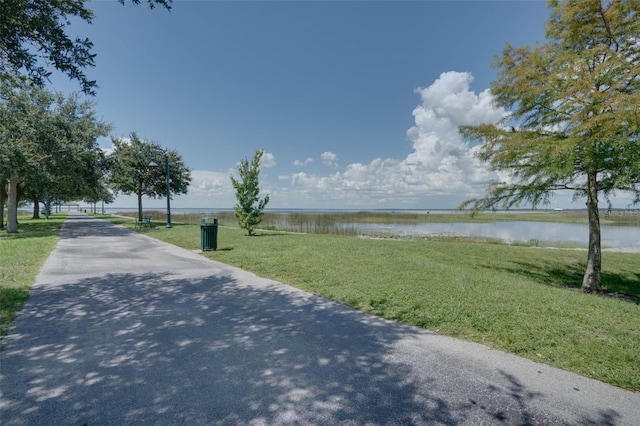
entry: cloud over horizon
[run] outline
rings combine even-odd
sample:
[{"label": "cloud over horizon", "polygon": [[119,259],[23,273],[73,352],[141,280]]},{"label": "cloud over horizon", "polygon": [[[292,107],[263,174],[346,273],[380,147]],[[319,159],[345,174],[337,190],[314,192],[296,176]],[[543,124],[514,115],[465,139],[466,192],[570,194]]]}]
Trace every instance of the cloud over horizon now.
[{"label": "cloud over horizon", "polygon": [[[414,124],[405,132],[413,150],[404,158],[376,158],[368,163],[352,163],[343,167],[339,165],[339,153],[325,151],[320,154],[320,162],[333,170],[327,174],[318,169],[313,172],[278,172],[275,156],[265,150],[261,164],[262,168],[276,168],[273,179],[267,174],[261,175],[260,185],[262,194],[270,193],[271,199],[270,207],[350,208],[453,208],[465,199],[481,195],[487,182],[497,177],[474,157],[479,147],[463,140],[458,131],[458,126],[496,123],[507,114],[504,110],[493,105],[489,89],[476,93],[469,88],[474,78],[469,72],[443,72],[431,85],[415,89],[421,100],[413,110]],[[193,180],[188,194],[178,197],[183,206],[210,204],[217,207],[229,207],[235,205],[235,195],[228,176],[236,171],[230,168],[227,173],[201,170],[192,171]],[[313,163],[313,157],[293,161],[292,167],[304,167]]]},{"label": "cloud over horizon", "polygon": [[338,168],[340,166],[337,162],[338,158],[337,154],[336,154],[332,152],[323,152],[321,155],[321,159],[324,165],[334,168]]},{"label": "cloud over horizon", "polygon": [[233,190],[230,179],[231,172],[227,173],[199,170],[194,170],[191,172],[192,176],[192,181],[189,187],[189,191],[188,195],[200,197],[225,196],[233,195]]},{"label": "cloud over horizon", "polygon": [[[367,204],[414,204],[422,199],[447,195],[456,195],[459,200],[482,193],[485,184],[495,176],[474,157],[478,146],[472,146],[459,135],[458,127],[462,125],[475,125],[483,123],[496,123],[507,114],[504,110],[493,105],[489,89],[477,94],[469,89],[474,77],[469,72],[444,72],[430,86],[417,88],[415,92],[420,95],[421,103],[413,109],[415,125],[406,131],[414,151],[404,159],[376,158],[368,164],[353,163],[330,175],[309,174],[304,172],[291,174],[292,192],[309,195],[314,194],[325,199],[337,201],[346,205]],[[324,164],[338,169],[337,161],[338,155],[331,152],[325,152],[320,156]]]},{"label": "cloud over horizon", "polygon": [[[491,172],[474,157],[480,146],[463,140],[458,131],[459,126],[498,122],[506,116],[506,111],[493,105],[489,89],[476,93],[469,88],[474,78],[469,72],[444,72],[431,85],[415,89],[421,100],[413,110],[414,124],[405,132],[413,150],[403,158],[376,158],[368,163],[352,163],[342,167],[338,163],[339,153],[325,151],[320,154],[318,165],[313,171],[286,171],[286,167],[306,167],[314,162],[312,157],[294,161],[287,166],[276,167],[275,155],[264,152],[261,167],[266,168],[274,167],[273,175],[265,173],[260,176],[261,195],[270,194],[270,208],[371,209],[375,208],[422,209],[455,208],[461,201],[484,194],[486,182],[498,178],[507,178]],[[236,202],[229,176],[238,172],[230,167],[227,172],[193,170],[189,194],[176,196],[176,206],[198,208],[231,208]],[[570,206],[573,195],[560,192],[556,195],[555,206]],[[147,200],[145,206],[162,206],[163,200]],[[631,197],[618,197],[626,205],[632,202]],[[109,149],[107,139],[100,141],[104,149]],[[133,196],[127,200],[135,201]]]},{"label": "cloud over horizon", "polygon": [[293,166],[298,167],[304,167],[313,162],[313,158],[309,157],[304,160],[296,160],[293,162]]},{"label": "cloud over horizon", "polygon": [[272,153],[266,152],[264,152],[260,163],[261,167],[268,168],[274,167],[276,166],[276,162],[275,157]]}]

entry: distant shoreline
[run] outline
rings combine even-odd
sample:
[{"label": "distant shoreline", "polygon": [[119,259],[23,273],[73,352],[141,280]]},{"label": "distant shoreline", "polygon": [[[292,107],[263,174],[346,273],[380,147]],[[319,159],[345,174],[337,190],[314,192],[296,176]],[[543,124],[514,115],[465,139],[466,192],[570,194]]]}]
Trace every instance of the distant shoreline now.
[{"label": "distant shoreline", "polygon": [[[311,214],[334,213],[356,213],[363,212],[397,214],[428,214],[432,213],[439,214],[469,214],[470,210],[444,209],[437,208],[429,209],[353,209],[324,209],[302,208],[266,208],[265,213],[283,214],[294,213],[307,213]],[[557,213],[586,212],[586,209],[569,209],[547,208],[545,209],[498,209],[490,211],[488,210],[483,213]],[[171,211],[175,213],[204,213],[227,212],[233,212],[233,208],[214,208],[204,207],[202,208],[172,208]],[[137,207],[110,207],[105,206],[103,211],[114,213],[119,211],[126,212],[137,211]],[[630,209],[615,208],[610,211],[621,212],[636,212],[640,213],[640,208]],[[148,210],[165,211],[164,207],[145,207],[143,204],[143,210]],[[81,206],[80,208],[89,210],[90,206]],[[98,206],[97,210],[102,211],[102,207]],[[601,212],[608,211],[603,209]]]}]

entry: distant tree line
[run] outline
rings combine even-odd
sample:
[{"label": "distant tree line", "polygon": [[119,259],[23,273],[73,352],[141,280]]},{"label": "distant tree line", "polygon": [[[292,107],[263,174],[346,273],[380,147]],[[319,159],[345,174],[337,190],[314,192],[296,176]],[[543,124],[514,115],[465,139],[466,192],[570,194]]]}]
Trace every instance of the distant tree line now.
[{"label": "distant tree line", "polygon": [[96,118],[92,102],[80,100],[77,94],[67,96],[42,88],[23,76],[15,75],[0,82],[0,227],[4,227],[4,211],[7,207],[6,233],[18,233],[17,213],[20,202],[33,203],[33,218],[40,217],[40,203],[57,204],[78,200],[94,203],[101,201],[110,203],[118,193],[137,194],[140,203],[143,195],[158,198],[166,196],[164,167],[152,167],[152,161],[161,164],[166,154],[169,164],[170,194],[185,194],[191,179],[190,171],[184,164],[180,155],[174,150],[166,150],[156,143],[141,140],[134,131],[129,139],[113,139],[115,150],[108,155],[97,145],[97,138],[107,136],[112,127]]}]

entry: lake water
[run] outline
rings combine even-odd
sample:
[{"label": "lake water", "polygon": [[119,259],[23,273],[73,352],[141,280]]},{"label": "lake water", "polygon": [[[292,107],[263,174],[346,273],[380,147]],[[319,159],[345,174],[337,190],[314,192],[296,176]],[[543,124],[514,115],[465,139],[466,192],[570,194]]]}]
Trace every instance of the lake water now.
[{"label": "lake water", "polygon": [[[508,242],[527,242],[533,240],[552,242],[567,242],[588,245],[588,225],[544,222],[514,221],[512,222],[478,223],[431,223],[409,224],[360,224],[359,228],[369,231],[386,233],[403,236],[452,235],[460,236],[493,238]],[[601,226],[602,245],[616,248],[640,250],[640,226]]]},{"label": "lake water", "polygon": [[[506,242],[528,242],[532,240],[537,240],[547,242],[562,242],[588,245],[588,225],[545,222],[513,221],[511,222],[477,223],[430,223],[408,224],[347,224],[347,226],[366,231],[404,236],[453,235],[471,237],[479,237],[499,239]],[[603,226],[601,228],[602,246],[640,251],[640,226]],[[270,209],[272,213],[332,213],[349,212],[353,210],[316,210],[294,209]],[[207,214],[213,209],[177,209],[171,210],[176,214],[185,213]],[[426,210],[376,210],[380,212],[397,213],[426,213]],[[138,211],[132,208],[115,208],[111,207],[104,209],[111,213],[122,211]],[[454,210],[431,210],[432,213],[460,213]],[[232,212],[234,209],[215,209],[214,212]],[[530,210],[522,210],[523,214]]]}]

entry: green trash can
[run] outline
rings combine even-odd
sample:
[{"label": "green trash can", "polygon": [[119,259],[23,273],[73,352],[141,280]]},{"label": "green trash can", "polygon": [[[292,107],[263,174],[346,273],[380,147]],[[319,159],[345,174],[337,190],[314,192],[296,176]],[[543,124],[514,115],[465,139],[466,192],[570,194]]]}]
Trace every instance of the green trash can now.
[{"label": "green trash can", "polygon": [[201,251],[213,251],[217,250],[217,242],[218,222],[218,218],[208,217],[202,217],[200,222],[201,236]]}]

